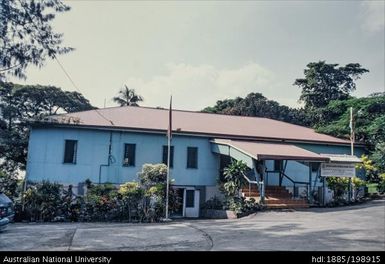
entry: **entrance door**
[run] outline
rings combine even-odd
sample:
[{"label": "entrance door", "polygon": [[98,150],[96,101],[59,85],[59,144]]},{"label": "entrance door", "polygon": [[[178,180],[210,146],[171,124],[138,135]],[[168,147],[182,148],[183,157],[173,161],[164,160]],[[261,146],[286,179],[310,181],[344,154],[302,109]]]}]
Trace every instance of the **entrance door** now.
[{"label": "entrance door", "polygon": [[184,198],[185,208],[185,217],[199,217],[199,206],[200,192],[199,190],[191,189],[185,189],[185,195],[184,193],[185,200]]}]

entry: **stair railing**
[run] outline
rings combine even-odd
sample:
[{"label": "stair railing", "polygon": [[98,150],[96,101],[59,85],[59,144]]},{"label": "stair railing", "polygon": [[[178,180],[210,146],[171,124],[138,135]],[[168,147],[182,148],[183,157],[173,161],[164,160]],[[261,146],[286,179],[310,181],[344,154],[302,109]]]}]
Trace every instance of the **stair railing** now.
[{"label": "stair railing", "polygon": [[306,188],[309,188],[309,184],[308,182],[296,181],[295,181],[283,172],[281,172],[281,175],[285,177],[290,181],[293,183],[293,197],[295,197],[295,193],[296,185],[300,184],[305,185],[306,185]]},{"label": "stair railing", "polygon": [[293,197],[296,197],[295,193],[296,185],[306,185],[306,188],[309,188],[309,182],[295,181],[290,177],[287,175],[282,171],[270,171],[266,170],[267,176],[270,173],[278,173],[280,174],[279,177],[283,177],[282,176],[286,178],[291,182],[292,182],[293,186]]},{"label": "stair railing", "polygon": [[249,197],[251,197],[251,184],[254,184],[258,186],[259,188],[260,186],[260,182],[251,180],[243,173],[242,174],[243,178],[248,182],[249,188]]}]

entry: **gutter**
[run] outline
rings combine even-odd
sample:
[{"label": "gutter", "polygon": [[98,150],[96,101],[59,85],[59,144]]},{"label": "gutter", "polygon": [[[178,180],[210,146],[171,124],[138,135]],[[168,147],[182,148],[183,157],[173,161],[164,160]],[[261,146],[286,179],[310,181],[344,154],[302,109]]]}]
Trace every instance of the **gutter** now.
[{"label": "gutter", "polygon": [[110,133],[109,146],[107,162],[107,164],[100,164],[99,169],[99,184],[101,184],[101,177],[102,167],[109,167],[113,162],[113,158],[111,154],[112,150],[112,130]]}]

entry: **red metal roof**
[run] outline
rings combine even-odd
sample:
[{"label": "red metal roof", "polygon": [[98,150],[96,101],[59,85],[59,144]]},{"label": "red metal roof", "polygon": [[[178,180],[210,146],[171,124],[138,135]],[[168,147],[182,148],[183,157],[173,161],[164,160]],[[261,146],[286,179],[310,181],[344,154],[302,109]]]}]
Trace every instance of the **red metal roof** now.
[{"label": "red metal roof", "polygon": [[244,141],[228,140],[214,139],[212,143],[229,146],[234,148],[244,153],[245,154],[258,160],[295,160],[318,161],[327,161],[330,159],[328,157],[324,157],[318,154],[301,148],[290,144],[271,143],[267,143]]},{"label": "red metal roof", "polygon": [[[174,133],[189,133],[210,135],[215,137],[234,138],[270,139],[303,141],[344,144],[349,144],[349,141],[326,135],[317,133],[312,129],[284,122],[266,118],[238,116],[215,114],[187,111],[173,110],[172,126]],[[167,131],[168,123],[168,109],[163,109],[143,107],[129,107],[117,107],[100,109],[53,116],[51,118],[59,121],[59,123],[68,123],[72,125],[78,123],[77,125],[90,126],[132,129]],[[108,121],[112,121],[113,125]]]}]

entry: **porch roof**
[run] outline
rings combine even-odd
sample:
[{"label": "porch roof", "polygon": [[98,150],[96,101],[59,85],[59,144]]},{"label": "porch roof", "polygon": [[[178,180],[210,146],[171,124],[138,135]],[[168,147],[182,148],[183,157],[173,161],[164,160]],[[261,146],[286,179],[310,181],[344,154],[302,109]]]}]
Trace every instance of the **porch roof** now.
[{"label": "porch roof", "polygon": [[331,158],[322,156],[318,154],[301,148],[291,144],[270,143],[266,143],[249,141],[227,140],[223,139],[215,139],[211,141],[214,144],[225,146],[236,149],[244,154],[257,160],[290,160],[313,161],[323,162],[331,160],[329,159]]},{"label": "porch roof", "polygon": [[358,157],[354,155],[338,154],[325,154],[321,153],[320,155],[323,157],[329,157],[331,162],[348,163],[362,163],[361,159]]}]

